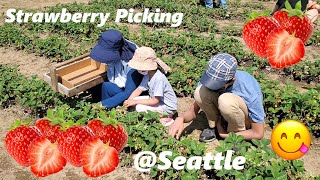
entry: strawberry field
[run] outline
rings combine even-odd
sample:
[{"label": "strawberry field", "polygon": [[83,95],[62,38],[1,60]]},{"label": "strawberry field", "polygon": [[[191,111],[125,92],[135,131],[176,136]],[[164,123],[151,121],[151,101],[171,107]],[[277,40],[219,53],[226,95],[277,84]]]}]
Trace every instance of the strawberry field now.
[{"label": "strawberry field", "polygon": [[[272,9],[275,2],[271,1],[263,1],[229,0],[229,6],[230,16],[226,16],[226,12],[219,8],[207,9],[199,4],[197,0],[183,0],[173,1],[159,0],[135,1],[113,0],[107,1],[93,0],[87,3],[77,3],[57,4],[41,10],[45,12],[61,12],[61,8],[67,8],[71,13],[78,12],[110,12],[113,19],[116,9],[133,9],[140,10],[147,8],[159,8],[165,12],[183,12],[184,16],[181,26],[172,29],[169,24],[159,24],[155,23],[143,24],[115,23],[111,21],[102,27],[97,27],[97,23],[16,23],[10,24],[6,23],[0,24],[0,45],[2,49],[9,49],[12,53],[21,52],[35,56],[48,61],[47,72],[50,65],[78,56],[90,51],[97,41],[101,33],[107,29],[116,29],[122,32],[127,38],[141,46],[148,46],[154,49],[159,57],[163,60],[174,70],[169,74],[168,78],[181,102],[180,106],[190,106],[185,99],[193,96],[194,91],[211,55],[221,52],[226,52],[235,56],[238,61],[240,69],[248,72],[256,78],[261,86],[264,98],[264,106],[266,114],[266,137],[262,140],[245,141],[242,137],[231,134],[229,138],[220,141],[214,146],[199,142],[196,128],[192,129],[193,133],[186,134],[179,141],[168,136],[166,128],[159,123],[159,115],[155,113],[146,113],[128,112],[122,107],[101,113],[101,109],[93,108],[96,104],[91,102],[91,96],[89,91],[74,97],[66,97],[56,92],[38,76],[27,77],[21,70],[21,66],[26,66],[32,71],[33,67],[26,63],[16,64],[13,58],[8,65],[4,59],[0,59],[0,108],[2,112],[7,112],[14,107],[19,107],[25,116],[22,120],[31,118],[33,125],[37,119],[49,116],[54,119],[61,119],[81,125],[87,125],[89,121],[101,117],[118,121],[124,126],[128,134],[128,143],[119,154],[120,162],[118,169],[115,173],[121,174],[130,172],[134,175],[127,176],[123,179],[306,179],[313,179],[320,175],[318,171],[320,167],[319,161],[312,160],[320,157],[319,149],[320,127],[320,27],[319,20],[315,22],[314,33],[306,44],[306,54],[302,60],[295,65],[281,69],[272,68],[267,59],[260,58],[255,55],[245,46],[242,36],[242,29],[248,13],[254,10],[262,12],[267,9]],[[165,171],[154,169],[149,173],[140,173],[133,168],[134,156],[141,151],[151,151],[157,154],[163,151],[169,150],[173,152],[172,160],[176,157],[182,155],[186,157],[203,156],[208,152],[216,153],[220,152],[224,154],[231,149],[235,151],[236,155],[246,157],[245,169],[239,171],[233,170],[178,170],[171,168]],[[298,120],[306,125],[312,135],[311,149],[303,160],[284,161],[274,153],[270,145],[270,129],[285,119],[293,119]],[[0,174],[7,175],[7,179],[36,179],[28,169],[19,168],[18,173],[12,169],[19,165],[3,152],[3,160],[10,164],[11,170],[0,167]],[[58,179],[87,179],[80,169],[68,168],[59,173]],[[1,120],[3,134],[9,133],[7,121],[3,116]],[[117,176],[107,175],[100,179],[116,179]],[[32,12],[39,11],[39,6],[32,9],[23,9]],[[45,177],[55,179],[55,175]],[[1,142],[1,151],[5,150]],[[184,109],[180,109],[179,114],[183,113]],[[39,64],[44,63],[39,60]]]}]

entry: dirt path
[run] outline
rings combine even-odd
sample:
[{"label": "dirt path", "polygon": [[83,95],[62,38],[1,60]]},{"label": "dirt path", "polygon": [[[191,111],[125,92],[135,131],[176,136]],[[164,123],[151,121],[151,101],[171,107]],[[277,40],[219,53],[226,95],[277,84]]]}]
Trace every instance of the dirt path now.
[{"label": "dirt path", "polygon": [[49,68],[51,64],[49,59],[47,59],[43,57],[36,56],[35,54],[29,54],[23,51],[14,51],[13,49],[9,48],[0,48],[0,64],[6,64],[17,65],[19,69],[20,72],[24,75],[28,77],[33,75],[37,75],[40,78],[42,78],[43,74],[47,72],[49,72]]}]

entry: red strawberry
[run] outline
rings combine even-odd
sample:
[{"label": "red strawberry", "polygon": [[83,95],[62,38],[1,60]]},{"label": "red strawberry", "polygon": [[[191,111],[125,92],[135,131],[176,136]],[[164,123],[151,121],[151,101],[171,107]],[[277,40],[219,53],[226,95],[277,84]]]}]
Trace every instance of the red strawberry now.
[{"label": "red strawberry", "polygon": [[304,45],[301,39],[297,38],[292,35],[288,35],[290,34],[285,30],[283,28],[279,28],[279,29],[274,30],[268,35],[266,45],[269,63],[274,67],[277,68],[282,68],[298,63],[303,57],[305,52]]},{"label": "red strawberry", "polygon": [[268,35],[271,31],[279,26],[277,22],[274,18],[270,17],[268,17],[260,16],[246,23],[244,26],[242,34],[246,45],[258,56],[262,58],[266,58],[267,56],[265,45],[265,42]]},{"label": "red strawberry", "polygon": [[94,135],[91,129],[85,126],[73,126],[71,127],[65,131],[61,132],[58,136],[57,140],[58,144],[58,148],[62,156],[72,165],[78,167],[82,166],[80,155],[80,149],[85,140],[89,138],[89,137],[93,137]]},{"label": "red strawberry", "polygon": [[5,147],[8,153],[21,165],[26,167],[29,166],[29,162],[27,154],[30,143],[36,138],[41,137],[42,135],[40,131],[37,127],[33,126],[20,126],[6,134],[5,141]]},{"label": "red strawberry", "polygon": [[51,143],[47,138],[43,137],[39,137],[34,140],[30,145],[28,152],[29,159],[31,172],[38,177],[43,177],[56,173],[60,171],[65,167],[66,163],[66,159],[62,157],[58,149],[56,144]]},{"label": "red strawberry", "polygon": [[119,158],[117,150],[107,144],[105,144],[97,137],[92,137],[94,138],[89,138],[83,145],[80,153],[83,163],[83,172],[90,177],[97,177],[111,172],[118,166],[119,162]]},{"label": "red strawberry", "polygon": [[109,143],[110,146],[113,147],[119,152],[124,148],[127,143],[128,139],[128,136],[126,131],[124,127],[116,123],[118,122],[113,118],[105,118],[105,114],[100,113],[100,115],[101,119],[97,120],[91,120],[88,124],[87,126],[93,131],[96,136],[100,138],[103,142],[104,143]]},{"label": "red strawberry", "polygon": [[43,136],[47,138],[53,143],[56,141],[58,135],[61,131],[60,128],[62,127],[59,124],[55,125],[50,125],[50,121],[49,120],[41,119],[37,121],[35,125],[39,128],[43,135]]},{"label": "red strawberry", "polygon": [[313,25],[310,19],[305,15],[303,13],[301,10],[301,2],[299,1],[296,5],[295,9],[292,9],[291,5],[286,0],[286,9],[279,11],[274,14],[274,18],[279,22],[280,26],[290,33],[288,34],[294,34],[295,37],[300,38],[303,42],[304,43],[308,41],[312,34],[314,29]]}]

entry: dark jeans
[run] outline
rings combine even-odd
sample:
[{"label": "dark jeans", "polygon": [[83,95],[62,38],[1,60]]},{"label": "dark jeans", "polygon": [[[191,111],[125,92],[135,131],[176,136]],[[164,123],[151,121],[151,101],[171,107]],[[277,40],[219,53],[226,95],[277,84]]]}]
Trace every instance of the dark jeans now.
[{"label": "dark jeans", "polygon": [[108,109],[110,109],[122,104],[124,101],[128,99],[131,94],[140,84],[142,80],[143,76],[140,74],[135,70],[132,70],[128,72],[127,77],[127,82],[126,80],[125,88],[121,88],[116,85],[116,84],[109,82],[104,82],[101,87],[101,97],[102,97],[101,101],[103,106],[104,106]]}]

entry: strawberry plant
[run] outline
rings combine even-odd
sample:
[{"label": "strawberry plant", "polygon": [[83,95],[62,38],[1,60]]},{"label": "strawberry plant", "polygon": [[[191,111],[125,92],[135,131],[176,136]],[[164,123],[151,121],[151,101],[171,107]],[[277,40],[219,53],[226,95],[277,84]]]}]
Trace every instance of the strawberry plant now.
[{"label": "strawberry plant", "polygon": [[[277,157],[277,156],[274,152],[269,145],[270,145],[270,140],[265,139],[261,140],[252,140],[251,143],[244,141],[243,136],[238,136],[234,133],[230,133],[228,139],[227,137],[224,141],[220,141],[220,145],[215,150],[224,154],[226,151],[231,149],[235,151],[235,156],[232,157],[243,156],[246,158],[245,167],[243,170],[221,170],[215,173],[219,178],[223,179],[283,179],[299,178],[306,177],[303,163],[301,160],[287,161]],[[212,171],[207,173],[212,176]]]},{"label": "strawberry plant", "polygon": [[288,67],[283,70],[287,76],[291,76],[294,80],[301,81],[303,80],[307,82],[308,83],[312,82],[316,82],[316,83],[320,82],[320,62],[318,59],[314,61],[316,62],[305,61],[294,66]]},{"label": "strawberry plant", "polygon": [[315,46],[318,47],[320,46],[320,31],[315,31],[307,43],[309,46],[310,44]]}]

